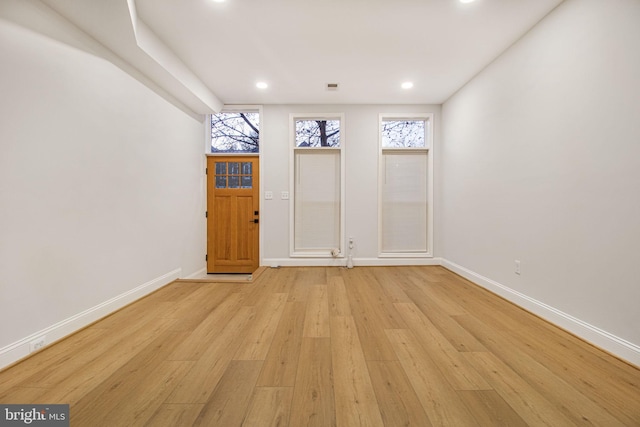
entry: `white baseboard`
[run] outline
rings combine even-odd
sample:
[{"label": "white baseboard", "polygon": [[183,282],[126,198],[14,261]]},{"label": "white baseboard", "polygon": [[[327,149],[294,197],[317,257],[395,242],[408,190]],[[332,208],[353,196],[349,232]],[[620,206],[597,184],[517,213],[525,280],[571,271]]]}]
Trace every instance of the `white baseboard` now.
[{"label": "white baseboard", "polygon": [[408,266],[417,265],[424,266],[441,265],[442,259],[440,258],[396,258],[387,257],[383,258],[358,258],[354,259],[354,266]]},{"label": "white baseboard", "polygon": [[[272,267],[279,266],[286,267],[320,266],[325,267],[345,267],[347,263],[347,258],[341,258],[336,259],[330,258],[273,258],[263,260],[262,265]],[[422,265],[441,265],[441,258],[354,258],[353,261],[354,266],[399,266]]]},{"label": "white baseboard", "polygon": [[309,258],[303,257],[301,258],[271,258],[263,259],[262,265],[268,267],[306,267],[304,266],[312,267],[342,267],[346,266],[347,260],[346,258]]},{"label": "white baseboard", "polygon": [[40,337],[46,336],[46,345],[51,344],[73,333],[156,290],[180,277],[181,269],[178,268],[113,298],[39,331],[0,349],[0,369],[16,362],[30,354],[30,342]]},{"label": "white baseboard", "polygon": [[[355,266],[441,265],[480,286],[494,293],[593,344],[635,365],[640,367],[640,346],[625,340],[541,302],[443,258],[420,259],[358,258],[353,260]],[[182,269],[176,269],[100,304],[24,338],[0,349],[0,369],[18,361],[28,355],[30,342],[46,334],[47,343],[53,343],[140,298],[179,278]],[[346,266],[346,259],[284,259],[263,259],[263,266]],[[187,277],[196,276],[207,269],[203,269]]]},{"label": "white baseboard", "polygon": [[207,268],[205,267],[193,273],[188,276],[183,278],[184,279],[191,279],[198,278],[202,277],[207,274]]},{"label": "white baseboard", "polygon": [[555,325],[572,333],[590,343],[636,366],[640,366],[640,346],[625,340],[610,333],[519,292],[447,260],[443,259],[441,265],[480,286],[537,315]]}]

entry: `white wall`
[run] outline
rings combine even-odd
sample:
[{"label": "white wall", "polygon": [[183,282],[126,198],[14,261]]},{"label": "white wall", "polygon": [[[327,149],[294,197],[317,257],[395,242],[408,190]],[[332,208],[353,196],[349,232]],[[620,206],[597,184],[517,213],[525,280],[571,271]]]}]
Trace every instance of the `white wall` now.
[{"label": "white wall", "polygon": [[[444,105],[440,140],[440,106],[310,105],[265,106],[263,121],[263,189],[275,192],[274,200],[262,202],[262,257],[266,265],[298,262],[289,258],[289,201],[279,200],[280,191],[289,190],[289,113],[345,112],[346,174],[346,235],[356,238],[355,263],[377,263],[377,199],[378,113],[435,112],[436,201],[434,254],[449,267],[635,363],[640,364],[639,282],[634,267],[640,253],[640,167],[640,126],[636,116],[640,108],[640,50],[640,4],[635,0],[568,0]],[[108,62],[87,53],[96,50],[95,41],[81,39],[76,28],[55,27],[58,39],[67,32],[76,49],[0,19],[0,321],[0,367],[26,355],[29,340],[45,332],[50,341],[179,276],[186,276],[204,267],[205,237],[202,125]],[[513,260],[522,260],[522,275],[513,274]]]},{"label": "white wall", "polygon": [[[180,276],[186,276],[204,267],[205,238],[202,136],[202,123],[187,115],[105,60],[0,19],[0,188],[0,367],[27,354],[29,341],[40,333],[47,333],[47,340],[51,341]],[[69,33],[78,34],[70,26]]]},{"label": "white wall", "polygon": [[[640,252],[640,4],[637,0],[567,0],[517,43],[443,105],[443,131],[441,175],[441,253],[452,268],[540,314],[635,363],[640,365],[640,280],[637,269]],[[514,262],[521,259],[522,275],[514,275]]]},{"label": "white wall", "polygon": [[[378,255],[378,208],[377,204],[378,166],[378,122],[380,113],[406,113],[435,112],[434,151],[437,160],[438,152],[440,106],[426,105],[265,105],[263,110],[262,127],[262,155],[263,181],[261,185],[263,191],[273,191],[274,200],[263,200],[263,214],[261,218],[263,248],[262,257],[264,265],[344,265],[347,260],[315,259],[301,258],[295,259],[289,258],[289,200],[281,200],[280,195],[282,191],[294,192],[289,186],[290,127],[289,122],[290,113],[345,113],[343,126],[346,163],[345,167],[346,199],[346,238],[354,236],[355,246],[353,255],[356,265],[373,264],[389,264],[395,261],[417,263],[419,260],[379,260]],[[434,255],[438,254],[437,237],[434,243]],[[439,178],[436,170],[435,182]]]}]

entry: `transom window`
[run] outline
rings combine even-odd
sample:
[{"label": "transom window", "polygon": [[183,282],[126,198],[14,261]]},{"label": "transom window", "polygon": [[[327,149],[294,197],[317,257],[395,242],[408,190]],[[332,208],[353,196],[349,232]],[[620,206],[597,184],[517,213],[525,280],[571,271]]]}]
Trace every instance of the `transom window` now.
[{"label": "transom window", "polygon": [[394,148],[426,148],[426,133],[429,122],[425,120],[406,119],[402,120],[394,119],[383,119],[381,125],[381,141],[383,149]]},{"label": "transom window", "polygon": [[223,112],[212,114],[210,123],[211,127],[211,138],[210,153],[259,153],[260,121],[259,112],[251,111],[223,111]]},{"label": "transom window", "polygon": [[311,119],[296,119],[295,124],[295,139],[296,147],[309,147],[313,148],[320,147],[340,147],[340,120],[336,119],[319,119],[315,120]]}]

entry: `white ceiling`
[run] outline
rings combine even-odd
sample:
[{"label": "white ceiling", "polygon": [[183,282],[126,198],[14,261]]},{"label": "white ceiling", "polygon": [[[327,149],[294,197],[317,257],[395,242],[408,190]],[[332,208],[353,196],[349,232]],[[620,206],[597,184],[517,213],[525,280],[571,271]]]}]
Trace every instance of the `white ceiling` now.
[{"label": "white ceiling", "polygon": [[[129,11],[133,6],[139,18],[174,55],[174,59],[201,81],[223,104],[339,103],[441,104],[563,0],[480,0],[464,5],[457,0],[229,0],[224,3],[216,3],[210,0],[42,0],[143,72],[150,57],[135,59],[141,54],[132,35]],[[259,91],[254,84],[260,80],[269,82],[269,89]],[[409,90],[400,89],[400,83],[413,80],[415,87]],[[340,83],[339,91],[326,91],[326,83]]]}]

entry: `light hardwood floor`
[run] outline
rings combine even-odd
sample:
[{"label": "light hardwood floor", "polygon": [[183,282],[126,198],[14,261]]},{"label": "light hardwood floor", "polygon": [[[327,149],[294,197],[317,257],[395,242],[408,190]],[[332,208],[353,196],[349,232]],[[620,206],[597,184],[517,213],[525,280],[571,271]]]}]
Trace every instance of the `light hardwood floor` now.
[{"label": "light hardwood floor", "polygon": [[573,426],[640,426],[640,371],[502,300],[441,267],[357,267],[351,270],[336,268],[296,268],[266,269],[254,283],[209,283],[175,282],[10,368],[0,372],[0,403],[70,403],[71,426],[311,426]]}]

